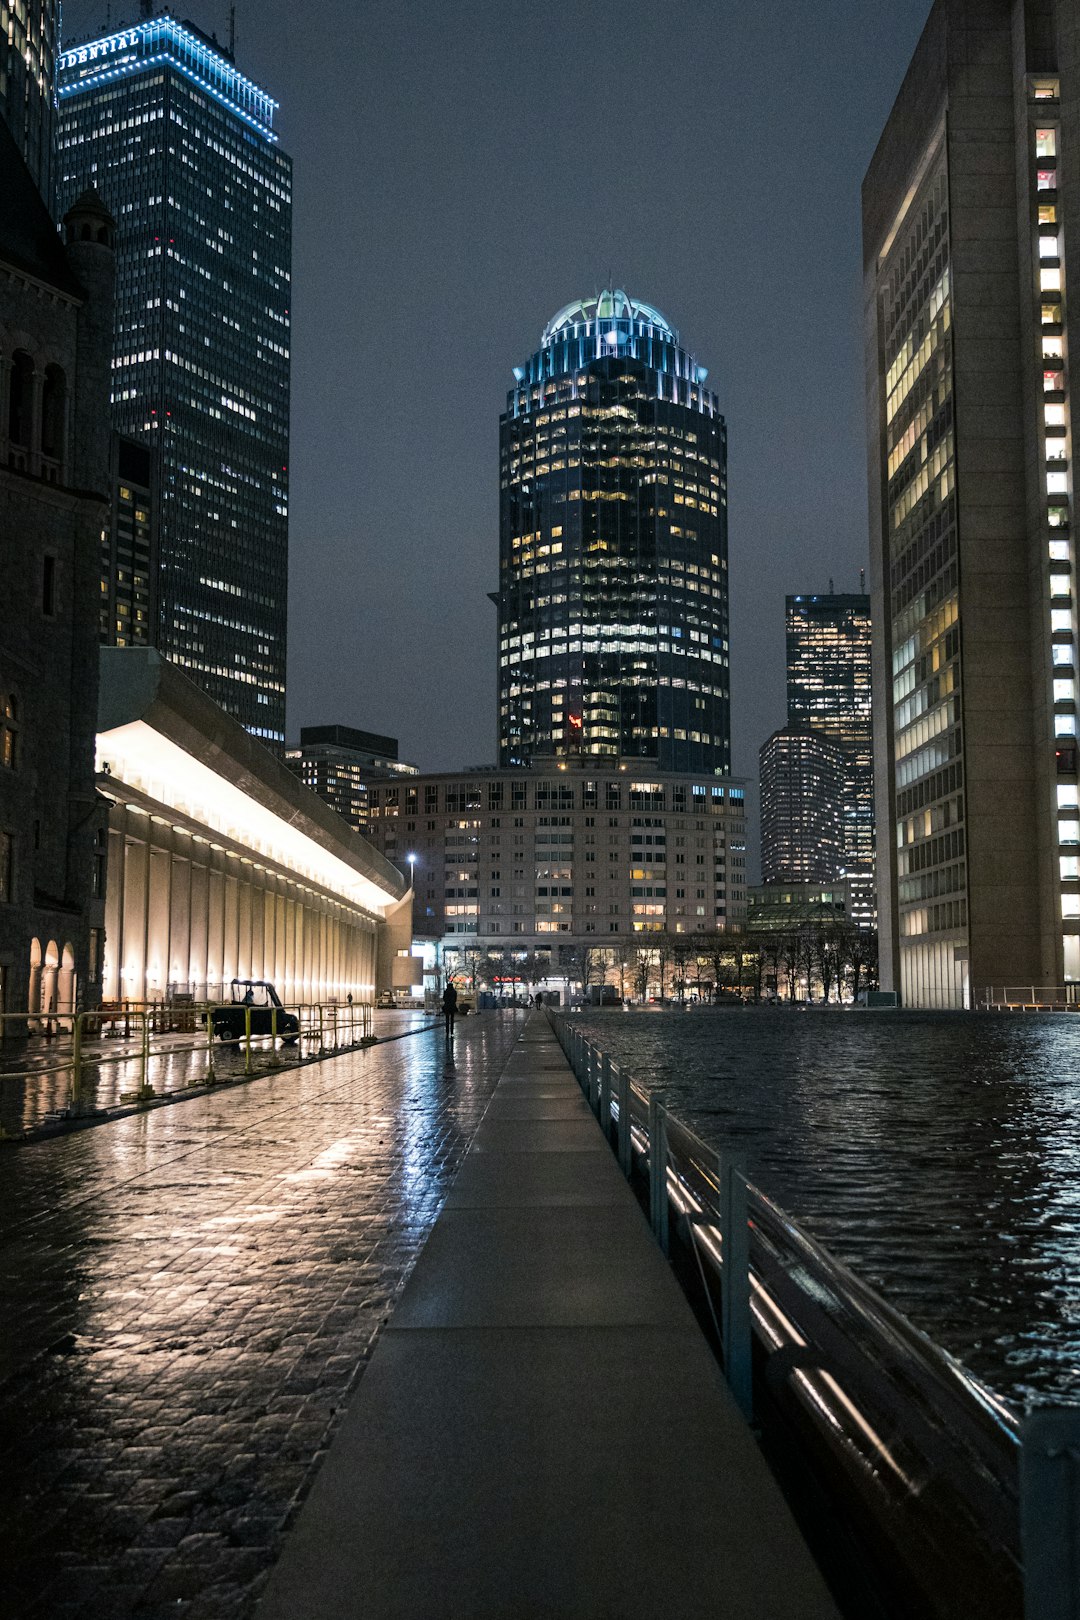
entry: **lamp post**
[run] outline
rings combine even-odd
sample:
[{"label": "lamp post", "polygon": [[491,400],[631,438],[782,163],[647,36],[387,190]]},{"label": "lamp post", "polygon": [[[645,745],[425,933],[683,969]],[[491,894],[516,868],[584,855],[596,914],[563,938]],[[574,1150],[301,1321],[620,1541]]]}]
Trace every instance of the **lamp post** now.
[{"label": "lamp post", "polygon": [[410,889],[414,889],[415,873],[415,867],[417,860],[417,855],[414,853],[409,853],[406,857],[410,872]]}]

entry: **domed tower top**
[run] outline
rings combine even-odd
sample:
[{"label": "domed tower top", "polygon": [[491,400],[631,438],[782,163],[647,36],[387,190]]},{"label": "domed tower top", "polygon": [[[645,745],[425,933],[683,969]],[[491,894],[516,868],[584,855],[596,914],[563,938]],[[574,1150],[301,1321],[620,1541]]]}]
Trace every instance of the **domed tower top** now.
[{"label": "domed tower top", "polygon": [[104,246],[115,251],[115,221],[96,189],[90,187],[83,191],[64,216],[65,240],[68,246],[88,242]]},{"label": "domed tower top", "polygon": [[678,378],[699,389],[709,374],[681,344],[679,332],[656,307],[634,297],[621,288],[607,288],[589,297],[577,299],[561,308],[544,327],[539,348],[526,364],[512,368],[519,389],[527,389],[556,375],[569,372],[599,359],[637,359],[659,372]]}]

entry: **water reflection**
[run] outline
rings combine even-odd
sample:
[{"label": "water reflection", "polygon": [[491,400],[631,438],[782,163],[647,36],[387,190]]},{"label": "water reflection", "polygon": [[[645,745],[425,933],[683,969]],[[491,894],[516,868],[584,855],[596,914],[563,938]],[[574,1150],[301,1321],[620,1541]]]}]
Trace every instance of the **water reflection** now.
[{"label": "water reflection", "polygon": [[986,1382],[1016,1402],[1080,1399],[1080,1020],[1053,1016],[1018,1018],[901,1013],[873,1014],[730,1009],[689,1014],[585,1015],[594,1037],[714,1145],[740,1147],[752,1177],[826,1244]]}]

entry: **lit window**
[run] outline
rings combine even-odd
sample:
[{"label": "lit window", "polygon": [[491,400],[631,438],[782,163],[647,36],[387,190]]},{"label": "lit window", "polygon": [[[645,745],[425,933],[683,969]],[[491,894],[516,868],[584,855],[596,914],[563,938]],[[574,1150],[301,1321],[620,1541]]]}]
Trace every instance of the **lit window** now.
[{"label": "lit window", "polygon": [[1067,881],[1080,878],[1080,860],[1074,855],[1059,856],[1059,864],[1060,878]]},{"label": "lit window", "polygon": [[1061,273],[1060,268],[1042,267],[1040,271],[1040,287],[1043,292],[1052,291],[1061,291]]},{"label": "lit window", "polygon": [[1055,702],[1071,701],[1075,699],[1075,685],[1073,679],[1053,679],[1053,696]]},{"label": "lit window", "polygon": [[1059,251],[1058,238],[1056,234],[1039,234],[1039,257],[1043,260],[1050,260],[1059,258]]},{"label": "lit window", "polygon": [[1037,129],[1035,133],[1035,148],[1037,157],[1051,157],[1057,155],[1056,136],[1056,129]]}]

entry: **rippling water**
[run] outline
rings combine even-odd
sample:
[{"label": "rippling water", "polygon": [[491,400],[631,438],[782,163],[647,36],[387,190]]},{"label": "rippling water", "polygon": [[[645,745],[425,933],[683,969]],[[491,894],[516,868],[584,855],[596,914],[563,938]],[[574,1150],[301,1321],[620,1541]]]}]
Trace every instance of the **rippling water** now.
[{"label": "rippling water", "polygon": [[751,1178],[828,1247],[990,1386],[1019,1404],[1080,1400],[1080,1017],[735,1009],[582,1014],[590,1035],[715,1147],[736,1146],[744,1153]]}]

